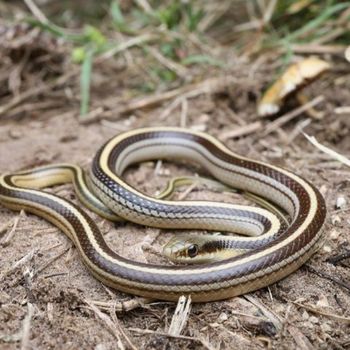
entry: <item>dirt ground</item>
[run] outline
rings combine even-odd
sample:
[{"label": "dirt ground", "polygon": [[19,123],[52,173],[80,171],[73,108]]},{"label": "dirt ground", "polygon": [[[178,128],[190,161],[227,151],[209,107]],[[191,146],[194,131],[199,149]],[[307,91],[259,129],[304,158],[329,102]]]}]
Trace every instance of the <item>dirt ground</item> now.
[{"label": "dirt ground", "polygon": [[[222,54],[233,62],[225,73],[208,69],[206,79],[219,79],[222,86],[180,99],[176,105],[173,98],[141,108],[130,108],[130,101],[135,101],[134,89],[139,70],[126,69],[122,58],[113,65],[96,64],[93,73],[91,104],[92,116],[100,119],[87,123],[79,123],[79,78],[76,67],[63,60],[58,43],[53,49],[58,55],[37,55],[27,59],[25,66],[31,69],[18,91],[14,86],[19,83],[17,69],[24,69],[19,60],[5,59],[0,64],[1,95],[0,136],[0,173],[60,162],[70,162],[88,168],[97,148],[116,133],[140,127],[161,125],[180,126],[205,131],[217,137],[239,154],[290,169],[313,182],[325,196],[328,207],[328,216],[324,227],[327,239],[322,249],[304,266],[283,280],[248,295],[223,301],[192,305],[186,326],[180,337],[171,338],[167,334],[176,305],[168,302],[148,302],[107,288],[91,276],[80,260],[77,251],[59,229],[34,215],[15,213],[0,206],[1,245],[0,324],[0,349],[91,349],[100,350],[129,348],[148,349],[350,349],[350,258],[335,262],[329,259],[349,252],[350,173],[348,168],[318,150],[305,139],[300,129],[345,156],[350,157],[350,127],[349,114],[335,112],[337,107],[350,105],[349,65],[338,57],[325,57],[334,64],[331,71],[304,90],[310,100],[320,95],[325,98],[315,107],[317,114],[306,111],[279,127],[269,129],[277,117],[260,119],[256,112],[256,102],[276,72],[275,58],[249,60],[236,57],[232,52]],[[174,233],[170,231],[143,227],[128,223],[114,225],[92,214],[110,245],[124,256],[141,261],[168,263],[158,255],[162,246]],[[142,191],[155,195],[172,176],[199,172],[192,166],[150,162],[131,168],[126,175],[128,181]],[[238,196],[227,193],[215,193],[196,187],[185,199],[199,198],[232,202]],[[71,185],[63,185],[49,190],[64,197],[76,201]],[[232,130],[242,130],[255,123],[256,127],[247,135],[238,133],[238,137],[229,137]],[[280,113],[280,117],[299,106],[293,97]],[[64,81],[50,86],[47,77],[55,78],[64,76]],[[345,205],[337,208],[340,196],[346,200]],[[5,47],[6,57],[13,48]],[[135,64],[143,64],[141,56]]]}]

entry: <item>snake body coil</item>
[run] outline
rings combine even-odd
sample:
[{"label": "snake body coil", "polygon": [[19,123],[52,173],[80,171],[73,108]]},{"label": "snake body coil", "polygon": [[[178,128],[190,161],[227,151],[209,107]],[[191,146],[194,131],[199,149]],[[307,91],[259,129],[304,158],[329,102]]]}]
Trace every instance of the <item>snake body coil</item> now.
[{"label": "snake body coil", "polygon": [[[68,175],[74,177],[77,184],[86,188],[82,176],[75,166],[61,166],[61,176],[53,165],[36,170],[0,176],[0,202],[5,206],[16,210],[23,209],[45,218],[63,230],[73,241],[80,253],[85,264],[95,277],[107,285],[127,293],[164,300],[176,300],[181,295],[191,295],[193,301],[208,301],[228,298],[266,286],[284,277],[302,265],[318,248],[323,240],[322,227],[326,214],[325,202],[318,190],[306,180],[286,170],[239,156],[233,153],[214,138],[206,134],[177,128],[150,128],[135,130],[118,135],[106,143],[95,156],[90,176],[91,187],[94,193],[110,211],[130,221],[144,225],[169,228],[194,228],[232,231],[257,237],[242,237],[242,244],[250,244],[252,249],[240,256],[209,264],[194,266],[158,266],[131,261],[117,254],[109,248],[93,220],[77,206],[57,196],[30,187],[42,188],[45,182],[38,174],[46,173],[48,180],[46,184],[62,183]],[[220,203],[200,201],[169,201],[156,199],[141,193],[123,181],[121,176],[126,167],[133,163],[147,160],[167,158],[195,161],[221,182],[242,190],[248,191],[265,198],[284,209],[292,217],[289,227],[283,227],[275,216],[263,209]]]}]

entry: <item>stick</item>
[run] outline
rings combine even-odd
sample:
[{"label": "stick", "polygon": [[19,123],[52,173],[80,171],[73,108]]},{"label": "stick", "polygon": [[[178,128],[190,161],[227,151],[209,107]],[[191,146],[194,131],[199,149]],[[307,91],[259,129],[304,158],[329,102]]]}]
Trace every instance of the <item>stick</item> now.
[{"label": "stick", "polygon": [[171,335],[177,336],[180,335],[184,328],[186,324],[189,315],[191,303],[191,297],[186,298],[185,296],[180,296],[178,303],[173,316],[172,319],[168,332]]},{"label": "stick", "polygon": [[49,22],[49,20],[47,18],[32,0],[24,0],[25,3],[34,16],[35,17],[42,23],[44,24],[48,24]]},{"label": "stick", "polygon": [[114,323],[117,327],[119,331],[124,338],[128,345],[132,350],[137,350],[136,346],[134,345],[120,323],[118,318],[116,314],[116,310],[115,307],[116,303],[115,302],[112,308],[111,307],[110,314],[112,319]]},{"label": "stick", "polygon": [[335,314],[325,312],[315,307],[309,305],[305,305],[297,302],[291,301],[294,304],[305,309],[314,313],[319,314],[326,317],[342,322],[346,324],[350,324],[350,318],[348,317],[343,316]]},{"label": "stick", "polygon": [[275,131],[283,125],[289,122],[312,107],[313,107],[325,100],[324,99],[324,96],[320,95],[309,102],[287,113],[279,118],[268,126],[263,134],[263,136],[265,136]]},{"label": "stick", "polygon": [[222,141],[226,141],[229,139],[247,135],[253,133],[257,131],[262,128],[262,123],[259,121],[253,123],[239,127],[233,130],[226,131],[220,134],[219,137]]},{"label": "stick", "polygon": [[98,301],[86,299],[86,301],[90,306],[90,304],[95,305],[102,309],[107,310],[109,310],[112,305],[116,313],[117,312],[127,312],[136,309],[136,308],[145,307],[146,304],[149,304],[154,301],[153,299],[141,298],[136,298],[129,300],[125,301],[121,301],[117,303],[115,302],[110,302]]},{"label": "stick", "polygon": [[347,250],[347,251],[335,256],[328,258],[326,261],[331,264],[336,265],[343,260],[348,259],[350,259],[350,250]]},{"label": "stick", "polygon": [[157,59],[160,63],[170,70],[177,74],[178,76],[182,78],[186,78],[188,75],[187,69],[180,64],[177,63],[169,59],[164,56],[157,50],[152,47],[149,47],[148,49],[152,56]]},{"label": "stick", "polygon": [[120,102],[117,108],[113,108],[106,112],[90,118],[86,118],[81,122],[85,124],[93,122],[103,118],[111,120],[119,118],[121,114],[129,113],[135,110],[153,106],[176,97],[180,96],[184,98],[192,98],[207,93],[216,93],[223,90],[228,86],[232,84],[236,79],[232,76],[227,77],[213,78],[198,83],[187,85],[183,87],[146,97],[142,98],[137,98],[130,101]]},{"label": "stick", "polygon": [[350,291],[350,284],[343,281],[336,277],[334,277],[322,271],[320,271],[316,269],[312,266],[310,265],[306,265],[307,269],[311,272],[319,276],[320,277],[327,279],[341,286],[349,291]]},{"label": "stick", "polygon": [[321,144],[317,141],[315,137],[307,135],[308,134],[304,133],[303,134],[307,139],[307,140],[320,150],[325,153],[329,155],[331,157],[346,165],[350,167],[350,160],[344,156],[329,148]]},{"label": "stick", "polygon": [[34,313],[34,307],[29,301],[27,305],[28,309],[27,313],[23,321],[22,330],[21,350],[26,350],[31,348],[29,344],[30,333],[31,323],[32,317]]},{"label": "stick", "polygon": [[157,36],[153,34],[144,34],[126,41],[107,51],[96,59],[95,61],[96,63],[100,63],[112,57],[118,53],[119,53],[126,50],[131,47],[141,45],[154,40],[158,37]]},{"label": "stick", "polygon": [[21,211],[19,215],[14,219],[13,224],[13,225],[10,231],[5,238],[4,236],[3,238],[0,242],[0,245],[3,247],[7,246],[14,235],[16,231],[17,227],[23,211]]},{"label": "stick", "polygon": [[[116,339],[117,340],[116,349],[119,349],[124,350],[125,348],[123,343],[121,339],[121,334],[116,324],[114,324],[110,317],[100,311],[95,305],[91,304],[86,300],[83,301],[90,307],[90,308],[94,313],[96,317],[96,318],[100,319],[107,329]],[[132,350],[136,349],[134,346]]]},{"label": "stick", "polygon": [[188,336],[177,335],[177,336],[169,334],[169,333],[154,331],[147,329],[145,330],[137,328],[128,328],[128,330],[134,332],[142,334],[149,334],[162,336],[172,338],[179,339],[188,340],[201,343],[205,348],[209,350],[213,350],[213,349],[210,344],[209,344],[205,341],[199,338],[192,337]]},{"label": "stick", "polygon": [[264,316],[269,320],[270,320],[276,329],[276,330],[281,331],[283,326],[283,324],[279,316],[270,310],[261,302],[250,294],[246,294],[245,296],[244,294],[244,298],[260,309]]}]

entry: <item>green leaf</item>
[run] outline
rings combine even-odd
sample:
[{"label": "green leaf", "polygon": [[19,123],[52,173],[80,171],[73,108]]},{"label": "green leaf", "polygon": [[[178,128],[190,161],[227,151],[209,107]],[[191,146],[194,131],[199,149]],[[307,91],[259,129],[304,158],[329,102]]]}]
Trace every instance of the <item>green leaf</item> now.
[{"label": "green leaf", "polygon": [[113,20],[113,22],[116,27],[120,32],[131,35],[135,35],[135,31],[128,26],[122,13],[119,4],[119,0],[115,0],[111,2],[110,12]]},{"label": "green leaf", "polygon": [[124,28],[125,24],[125,20],[120,8],[118,0],[116,0],[111,2],[111,6],[110,11],[115,25],[119,28]]},{"label": "green leaf", "polygon": [[90,42],[91,42],[95,44],[99,47],[102,47],[107,41],[106,37],[102,34],[100,30],[93,26],[89,25],[87,25],[84,30],[84,32],[89,43]]}]

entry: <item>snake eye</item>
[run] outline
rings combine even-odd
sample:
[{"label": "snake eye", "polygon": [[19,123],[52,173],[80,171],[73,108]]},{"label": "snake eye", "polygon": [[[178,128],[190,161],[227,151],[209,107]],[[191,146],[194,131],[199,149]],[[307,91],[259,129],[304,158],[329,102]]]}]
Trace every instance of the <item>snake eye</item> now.
[{"label": "snake eye", "polygon": [[189,257],[194,258],[198,253],[198,245],[194,244],[193,244],[188,247],[187,252]]}]

